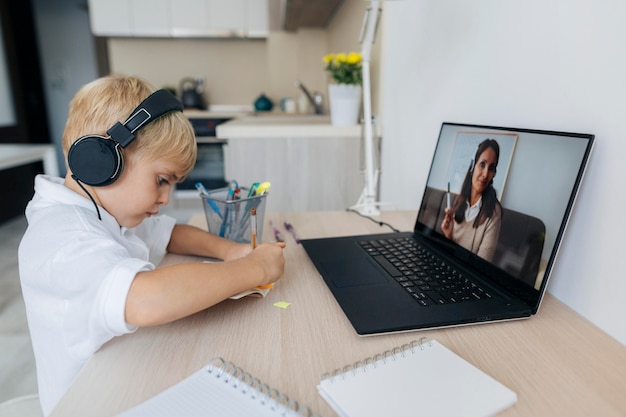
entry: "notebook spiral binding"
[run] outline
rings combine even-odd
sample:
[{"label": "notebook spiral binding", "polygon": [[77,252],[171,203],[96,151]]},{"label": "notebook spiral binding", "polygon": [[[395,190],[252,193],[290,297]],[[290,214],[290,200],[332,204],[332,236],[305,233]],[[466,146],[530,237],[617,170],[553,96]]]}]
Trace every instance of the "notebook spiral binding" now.
[{"label": "notebook spiral binding", "polygon": [[319,417],[319,415],[313,413],[308,406],[302,406],[295,400],[266,384],[234,364],[219,357],[211,360],[207,368],[208,374],[214,374],[217,379],[221,379],[226,384],[230,384],[233,389],[238,389],[242,395],[249,395],[252,399],[257,400],[261,405],[270,407],[272,411],[276,411],[278,415],[286,417],[290,416]]},{"label": "notebook spiral binding", "polygon": [[384,365],[389,361],[395,361],[397,357],[403,357],[410,353],[414,353],[417,349],[422,350],[427,346],[432,346],[432,341],[425,337],[423,337],[418,340],[403,345],[383,352],[338,369],[331,372],[324,373],[321,378],[324,380],[328,380],[332,383],[338,378],[345,380],[347,375],[355,375],[359,373],[366,373],[371,368],[375,368],[379,366]]}]

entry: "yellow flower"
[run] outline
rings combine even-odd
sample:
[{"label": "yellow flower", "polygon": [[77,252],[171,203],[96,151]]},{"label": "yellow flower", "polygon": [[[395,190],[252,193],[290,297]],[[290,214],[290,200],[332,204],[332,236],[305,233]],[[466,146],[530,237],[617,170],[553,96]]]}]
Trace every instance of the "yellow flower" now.
[{"label": "yellow flower", "polygon": [[348,53],[331,53],[323,57],[325,68],[330,74],[334,81],[340,84],[345,84],[360,85],[362,82],[362,57],[360,53],[352,52]]},{"label": "yellow flower", "polygon": [[347,57],[345,61],[349,64],[356,64],[361,62],[362,58],[361,54],[359,53],[354,52],[350,52]]}]

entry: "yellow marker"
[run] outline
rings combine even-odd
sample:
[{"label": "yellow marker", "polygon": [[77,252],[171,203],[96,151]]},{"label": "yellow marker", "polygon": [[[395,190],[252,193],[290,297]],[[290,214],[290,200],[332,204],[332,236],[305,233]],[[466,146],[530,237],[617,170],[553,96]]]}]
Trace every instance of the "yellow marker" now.
[{"label": "yellow marker", "polygon": [[258,187],[255,195],[262,195],[268,192],[269,189],[271,185],[271,183],[266,181],[266,182],[261,183]]}]

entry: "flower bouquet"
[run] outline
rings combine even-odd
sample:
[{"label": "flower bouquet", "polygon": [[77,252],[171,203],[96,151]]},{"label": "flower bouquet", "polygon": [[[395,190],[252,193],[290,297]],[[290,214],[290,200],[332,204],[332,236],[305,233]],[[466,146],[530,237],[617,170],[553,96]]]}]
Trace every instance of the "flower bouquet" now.
[{"label": "flower bouquet", "polygon": [[358,120],[361,96],[362,74],[362,57],[360,53],[352,52],[347,54],[343,53],[329,54],[323,57],[325,68],[330,74],[335,83],[329,84],[329,96],[331,119],[331,124],[345,126],[358,124]]},{"label": "flower bouquet", "polygon": [[330,74],[336,83],[341,84],[362,85],[362,58],[361,53],[351,52],[347,54],[343,53],[329,54],[323,57],[323,60],[326,66],[325,68]]}]

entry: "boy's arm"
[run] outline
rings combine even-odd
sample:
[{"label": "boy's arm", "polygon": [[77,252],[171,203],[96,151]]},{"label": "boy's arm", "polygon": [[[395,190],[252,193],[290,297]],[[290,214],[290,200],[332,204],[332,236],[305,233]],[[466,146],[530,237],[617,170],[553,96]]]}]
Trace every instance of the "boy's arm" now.
[{"label": "boy's arm", "polygon": [[252,251],[250,244],[240,244],[214,235],[194,226],[178,224],[174,226],[167,249],[167,252],[184,255],[192,255],[215,258],[225,260],[231,260],[241,258]]},{"label": "boy's arm", "polygon": [[[245,257],[228,262],[204,263],[200,262],[177,264],[138,273],[132,283],[126,300],[125,315],[127,323],[140,327],[164,324],[203,310],[237,293],[256,286],[265,285],[277,281],[284,271],[283,243],[266,243],[259,246]],[[190,236],[195,239],[195,232]]]}]

